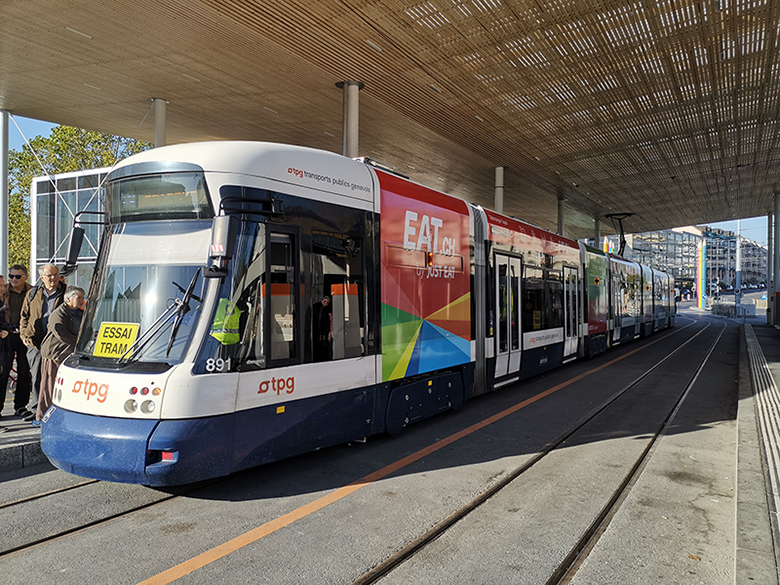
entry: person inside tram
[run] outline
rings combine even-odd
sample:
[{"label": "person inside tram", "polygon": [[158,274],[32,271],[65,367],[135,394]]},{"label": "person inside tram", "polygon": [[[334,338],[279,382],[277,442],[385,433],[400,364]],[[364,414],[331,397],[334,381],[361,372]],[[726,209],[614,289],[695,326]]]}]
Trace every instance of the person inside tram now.
[{"label": "person inside tram", "polygon": [[331,360],[332,324],[332,310],[330,304],[330,298],[326,295],[314,306],[313,317],[314,349],[314,362]]}]

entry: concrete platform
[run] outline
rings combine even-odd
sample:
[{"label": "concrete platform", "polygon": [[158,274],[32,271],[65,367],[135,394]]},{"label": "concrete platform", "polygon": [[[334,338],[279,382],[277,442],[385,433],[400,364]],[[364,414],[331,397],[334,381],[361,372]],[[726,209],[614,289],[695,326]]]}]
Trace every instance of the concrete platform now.
[{"label": "concrete platform", "polygon": [[41,464],[48,461],[40,446],[40,429],[14,415],[13,410],[13,397],[9,392],[2,410],[2,418],[0,418],[0,426],[8,430],[0,433],[0,472],[10,471]]}]

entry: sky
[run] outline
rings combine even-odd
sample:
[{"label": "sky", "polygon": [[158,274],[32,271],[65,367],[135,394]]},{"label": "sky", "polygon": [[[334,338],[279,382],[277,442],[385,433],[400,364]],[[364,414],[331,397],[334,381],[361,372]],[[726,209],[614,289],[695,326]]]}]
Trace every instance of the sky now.
[{"label": "sky", "polygon": [[16,125],[17,123],[28,140],[40,135],[47,136],[51,133],[51,129],[57,125],[46,122],[14,116],[15,124],[14,121],[9,119],[9,150],[19,150],[24,143],[24,139]]},{"label": "sky", "polygon": [[[752,240],[766,246],[767,226],[765,216],[742,220],[741,233],[742,237]],[[55,124],[16,116],[15,120],[28,140],[39,135],[48,136]],[[14,123],[10,120],[9,129],[9,149],[18,151],[25,142]],[[728,221],[709,224],[715,227],[730,231],[737,232],[737,221]]]},{"label": "sky", "polygon": [[[741,235],[742,237],[756,242],[765,246],[767,242],[767,216],[760,216],[754,218],[742,219],[741,224]],[[734,221],[722,222],[709,224],[709,225],[737,233],[737,220]]]}]

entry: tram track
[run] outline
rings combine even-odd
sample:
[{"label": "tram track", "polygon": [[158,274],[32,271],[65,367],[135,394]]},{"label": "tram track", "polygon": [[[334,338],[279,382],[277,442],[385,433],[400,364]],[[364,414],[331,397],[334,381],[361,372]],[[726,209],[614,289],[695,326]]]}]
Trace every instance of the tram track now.
[{"label": "tram track", "polygon": [[[442,536],[456,524],[467,517],[563,445],[572,437],[605,412],[624,396],[709,329],[713,322],[706,321],[706,325],[579,420],[562,434],[548,444],[533,457],[509,473],[495,484],[462,506],[423,534],[354,581],[351,585],[368,585],[379,582],[386,576],[419,553],[427,546]],[[675,416],[727,328],[726,323],[687,383],[664,420],[625,477],[601,511],[552,574],[545,585],[564,585],[569,582],[617,512],[652,455],[656,445]],[[680,330],[694,325],[695,321]]]},{"label": "tram track", "polygon": [[660,440],[664,435],[699,377],[726,330],[727,325],[723,323],[723,327],[679,396],[672,409],[617,489],[599,514],[585,532],[579,541],[552,575],[545,585],[567,585],[574,576],[588,555],[593,549],[622,504],[625,500],[652,456]]},{"label": "tram track", "polygon": [[177,495],[163,498],[157,501],[107,516],[103,518],[72,527],[14,547],[9,548],[0,552],[0,560],[13,554],[29,550],[41,545],[50,543],[95,527],[101,526],[118,519],[126,517],[138,512],[143,511],[182,496]]},{"label": "tram track", "polygon": [[[83,522],[37,538],[32,538],[23,543],[0,550],[0,560],[11,555],[18,553],[77,534],[86,530],[99,527],[120,519],[126,518],[138,513],[148,511],[156,506],[194,495],[201,491],[229,481],[246,474],[252,470],[246,470],[233,475],[200,482],[174,490],[177,493],[171,493],[149,502],[118,511],[90,521]],[[66,493],[84,489],[101,484],[106,485],[111,483],[98,480],[89,480],[18,499],[0,505],[0,512],[18,507],[38,501],[38,506],[46,505],[46,498],[52,498]]]},{"label": "tram track", "polygon": [[85,486],[94,484],[99,482],[99,480],[88,480],[71,485],[28,496],[0,504],[0,511],[47,497],[63,493]]}]

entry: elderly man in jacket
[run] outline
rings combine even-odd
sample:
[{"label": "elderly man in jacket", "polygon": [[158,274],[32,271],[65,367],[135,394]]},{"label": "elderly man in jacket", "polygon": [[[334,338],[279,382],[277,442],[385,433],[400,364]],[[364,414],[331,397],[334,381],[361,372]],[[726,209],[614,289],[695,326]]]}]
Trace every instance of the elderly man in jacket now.
[{"label": "elderly man in jacket", "polygon": [[36,415],[33,425],[40,426],[45,413],[51,405],[53,400],[53,393],[59,365],[74,351],[83,314],[84,298],[85,294],[82,288],[74,286],[69,286],[64,293],[64,303],[53,312],[48,322],[48,332],[42,343],[41,350],[42,363],[41,370],[41,383]]},{"label": "elderly man in jacket", "polygon": [[27,357],[31,375],[32,387],[32,404],[28,409],[33,413],[23,418],[27,422],[35,420],[39,397],[41,377],[41,345],[48,330],[48,321],[54,310],[63,303],[66,286],[60,279],[58,268],[52,264],[46,264],[39,269],[41,284],[32,288],[25,298],[21,311],[19,324],[21,341],[27,346]]}]

